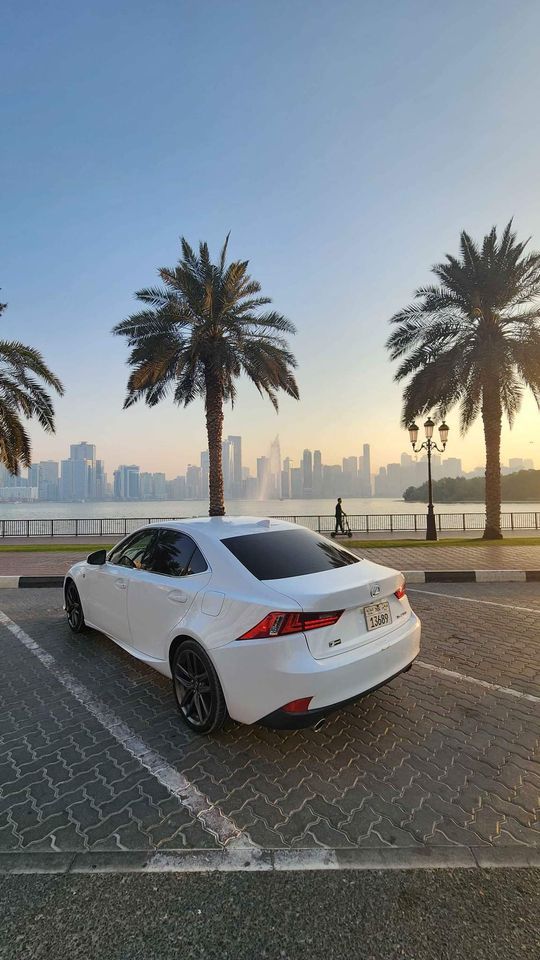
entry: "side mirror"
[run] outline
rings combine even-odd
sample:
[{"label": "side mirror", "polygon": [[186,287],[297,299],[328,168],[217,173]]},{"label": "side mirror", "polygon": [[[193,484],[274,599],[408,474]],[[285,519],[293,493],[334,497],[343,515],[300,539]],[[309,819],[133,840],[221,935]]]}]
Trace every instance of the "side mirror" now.
[{"label": "side mirror", "polygon": [[87,559],[87,563],[91,565],[105,565],[107,557],[107,553],[105,549],[100,549],[90,554]]}]

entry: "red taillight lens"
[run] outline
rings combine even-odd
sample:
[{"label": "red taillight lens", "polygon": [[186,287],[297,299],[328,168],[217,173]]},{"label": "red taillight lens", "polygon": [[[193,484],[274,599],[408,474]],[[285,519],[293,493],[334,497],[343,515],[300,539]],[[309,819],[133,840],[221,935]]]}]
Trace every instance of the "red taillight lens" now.
[{"label": "red taillight lens", "polygon": [[330,626],[336,623],[344,611],[332,611],[334,612],[310,613],[295,613],[273,612],[237,639],[242,640],[270,638]]},{"label": "red taillight lens", "polygon": [[283,706],[282,709],[284,712],[293,713],[306,712],[313,697],[307,697],[295,700],[294,700]]},{"label": "red taillight lens", "polygon": [[401,600],[406,594],[406,582],[404,578],[399,588],[395,591],[395,595],[398,600]]}]

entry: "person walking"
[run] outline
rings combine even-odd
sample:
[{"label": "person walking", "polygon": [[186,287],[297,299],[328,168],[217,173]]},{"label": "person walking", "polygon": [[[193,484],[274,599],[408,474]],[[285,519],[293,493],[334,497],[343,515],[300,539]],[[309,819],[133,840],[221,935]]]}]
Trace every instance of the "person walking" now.
[{"label": "person walking", "polygon": [[338,497],[335,509],[335,526],[334,535],[337,535],[339,529],[343,535],[345,532],[343,524],[343,517],[346,515],[343,510],[342,505],[342,498]]}]

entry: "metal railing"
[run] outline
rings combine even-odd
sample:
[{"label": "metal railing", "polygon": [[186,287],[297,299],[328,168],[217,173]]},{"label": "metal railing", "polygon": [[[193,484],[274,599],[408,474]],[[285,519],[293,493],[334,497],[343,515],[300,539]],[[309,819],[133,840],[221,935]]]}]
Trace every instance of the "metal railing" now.
[{"label": "metal railing", "polygon": [[[116,518],[40,519],[0,519],[0,538],[110,537],[119,538],[149,523],[158,523],[181,518]],[[376,515],[366,514],[351,515],[347,517],[352,532],[356,535],[367,535],[387,533],[397,533],[426,532],[426,513]],[[485,513],[436,513],[437,530],[442,532],[482,531],[485,524]],[[505,530],[540,530],[540,511],[508,512],[501,514],[501,527]],[[293,522],[318,532],[328,534],[334,530],[335,520],[334,515],[284,515],[274,518]]]}]

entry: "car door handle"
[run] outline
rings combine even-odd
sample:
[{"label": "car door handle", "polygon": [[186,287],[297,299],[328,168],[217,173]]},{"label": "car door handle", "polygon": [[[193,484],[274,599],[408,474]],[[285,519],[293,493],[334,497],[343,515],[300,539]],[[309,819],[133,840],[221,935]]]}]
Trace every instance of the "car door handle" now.
[{"label": "car door handle", "polygon": [[125,590],[127,587],[127,580],[117,579],[115,583],[116,588],[120,590]]},{"label": "car door handle", "polygon": [[184,603],[188,600],[188,595],[183,591],[178,590],[174,590],[168,593],[168,599],[176,603]]}]

